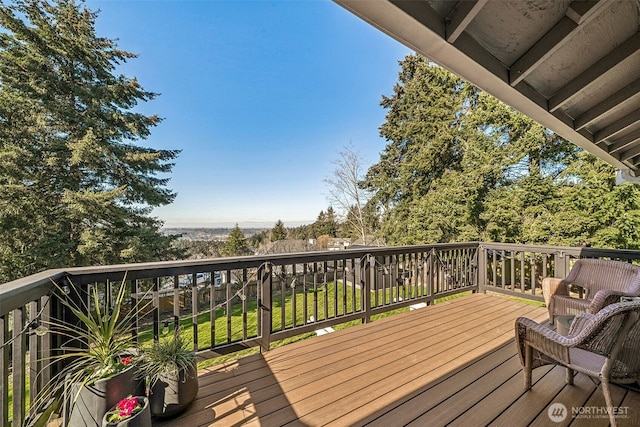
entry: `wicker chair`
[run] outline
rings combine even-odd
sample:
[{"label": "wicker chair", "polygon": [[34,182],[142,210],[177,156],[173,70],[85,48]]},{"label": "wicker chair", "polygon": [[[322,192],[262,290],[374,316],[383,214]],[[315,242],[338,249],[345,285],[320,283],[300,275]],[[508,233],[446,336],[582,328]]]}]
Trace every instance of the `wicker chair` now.
[{"label": "wicker chair", "polygon": [[611,304],[596,314],[583,313],[576,316],[566,337],[530,319],[522,317],[516,319],[516,343],[524,373],[524,384],[527,391],[532,385],[532,369],[547,364],[557,364],[567,367],[567,384],[573,384],[574,370],[592,377],[599,378],[612,426],[616,426],[610,390],[609,382],[633,384],[639,379],[640,371],[640,330],[640,301]]},{"label": "wicker chair", "polygon": [[[608,305],[619,301],[621,295],[630,296],[640,296],[640,267],[635,265],[623,262],[593,259],[579,259],[574,264],[568,276],[564,279],[547,277],[543,279],[542,284],[543,296],[549,312],[550,322],[554,325],[555,317],[561,315],[574,315],[585,312],[593,314]],[[572,297],[569,292],[570,285],[579,287],[583,289],[585,298]]]}]

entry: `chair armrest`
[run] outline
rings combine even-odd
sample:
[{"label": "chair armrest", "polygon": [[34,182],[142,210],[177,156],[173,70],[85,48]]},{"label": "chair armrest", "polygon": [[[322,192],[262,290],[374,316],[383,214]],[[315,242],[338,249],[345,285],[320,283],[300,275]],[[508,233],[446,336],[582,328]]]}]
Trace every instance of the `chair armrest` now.
[{"label": "chair armrest", "polygon": [[554,295],[560,295],[569,296],[569,292],[567,284],[562,279],[550,277],[545,277],[542,282],[542,288],[544,300],[547,307],[551,306],[550,305],[551,297]]},{"label": "chair armrest", "polygon": [[581,313],[575,317],[571,324],[568,336],[574,336],[579,335],[588,323],[592,321],[595,316],[593,314],[585,313]]},{"label": "chair armrest", "polygon": [[520,349],[521,360],[524,367],[524,342],[526,341],[533,347],[540,350],[558,360],[565,363],[569,363],[569,348],[574,346],[578,342],[572,337],[566,337],[561,335],[545,326],[538,323],[529,318],[521,317],[516,320],[516,330],[518,345]]},{"label": "chair armrest", "polygon": [[594,314],[602,309],[607,306],[614,303],[620,302],[620,297],[624,295],[624,293],[608,290],[601,290],[596,292],[590,304],[588,309],[588,313]]}]

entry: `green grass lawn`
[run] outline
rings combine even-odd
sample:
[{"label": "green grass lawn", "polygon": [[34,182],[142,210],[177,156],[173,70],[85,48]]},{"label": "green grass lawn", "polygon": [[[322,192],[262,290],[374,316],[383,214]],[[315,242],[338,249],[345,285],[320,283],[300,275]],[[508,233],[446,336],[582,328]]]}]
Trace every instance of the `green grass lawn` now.
[{"label": "green grass lawn", "polygon": [[[272,312],[272,328],[276,331],[293,327],[295,317],[295,325],[303,325],[310,316],[314,316],[317,321],[341,316],[359,311],[361,306],[361,291],[357,287],[355,294],[351,286],[344,286],[340,283],[329,283],[326,287],[320,287],[317,291],[318,308],[316,312],[314,298],[314,291],[310,290],[305,293],[299,292],[294,295],[288,291],[283,298],[281,294],[274,294]],[[216,345],[243,340],[243,326],[242,301],[238,298],[234,298],[232,306],[232,315],[228,319],[223,309],[216,309],[214,327]],[[198,348],[205,349],[211,347],[211,315],[206,312],[197,316]],[[202,361],[197,365],[202,368],[241,358],[259,352],[259,348],[256,347]],[[248,338],[258,336],[257,321],[257,301],[246,301],[247,310],[246,321],[246,333]],[[180,319],[181,335],[189,342],[193,342],[194,328],[193,318],[189,316]],[[272,348],[278,347],[315,336],[314,331],[271,343]],[[142,348],[152,345],[153,337],[151,328],[147,328],[139,334],[139,341]],[[378,299],[379,303],[392,301],[396,296],[396,289],[378,291]],[[406,307],[373,316],[373,320],[410,310]],[[335,325],[334,329],[338,330],[361,324],[361,321],[357,320]],[[466,295],[471,292],[437,299],[436,303]],[[404,294],[400,294],[403,299],[414,295]],[[283,327],[283,309],[284,310],[284,329]],[[372,300],[376,297],[372,292]],[[227,335],[230,327],[231,334]]]}]

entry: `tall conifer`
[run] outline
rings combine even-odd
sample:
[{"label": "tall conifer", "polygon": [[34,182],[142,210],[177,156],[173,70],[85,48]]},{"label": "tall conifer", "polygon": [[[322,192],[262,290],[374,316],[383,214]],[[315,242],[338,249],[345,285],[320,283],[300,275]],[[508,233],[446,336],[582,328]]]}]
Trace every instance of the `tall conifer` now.
[{"label": "tall conifer", "polygon": [[137,56],[118,48],[114,40],[97,36],[95,29],[96,13],[74,0],[23,0],[0,5],[0,186],[0,279],[7,280],[47,268],[55,267],[155,260],[171,256],[171,238],[160,234],[161,221],[149,216],[153,207],[171,203],[175,196],[166,186],[177,151],[148,148],[141,145],[161,119],[154,115],[148,116],[134,110],[139,103],[152,100],[157,94],[145,90],[137,80],[117,73],[117,66]]}]

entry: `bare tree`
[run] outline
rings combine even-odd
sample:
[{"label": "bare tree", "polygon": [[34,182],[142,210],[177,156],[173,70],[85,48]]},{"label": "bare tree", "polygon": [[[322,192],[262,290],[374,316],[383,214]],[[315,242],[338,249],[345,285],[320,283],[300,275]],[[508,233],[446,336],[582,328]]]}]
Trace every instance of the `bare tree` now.
[{"label": "bare tree", "polygon": [[349,143],[338,154],[338,159],[332,162],[335,167],[330,176],[324,179],[324,183],[328,184],[329,192],[328,198],[332,206],[336,208],[337,213],[346,226],[366,244],[372,230],[368,223],[366,215],[366,206],[371,196],[370,192],[360,187],[359,184],[364,177],[366,170],[363,157],[353,144]]}]

